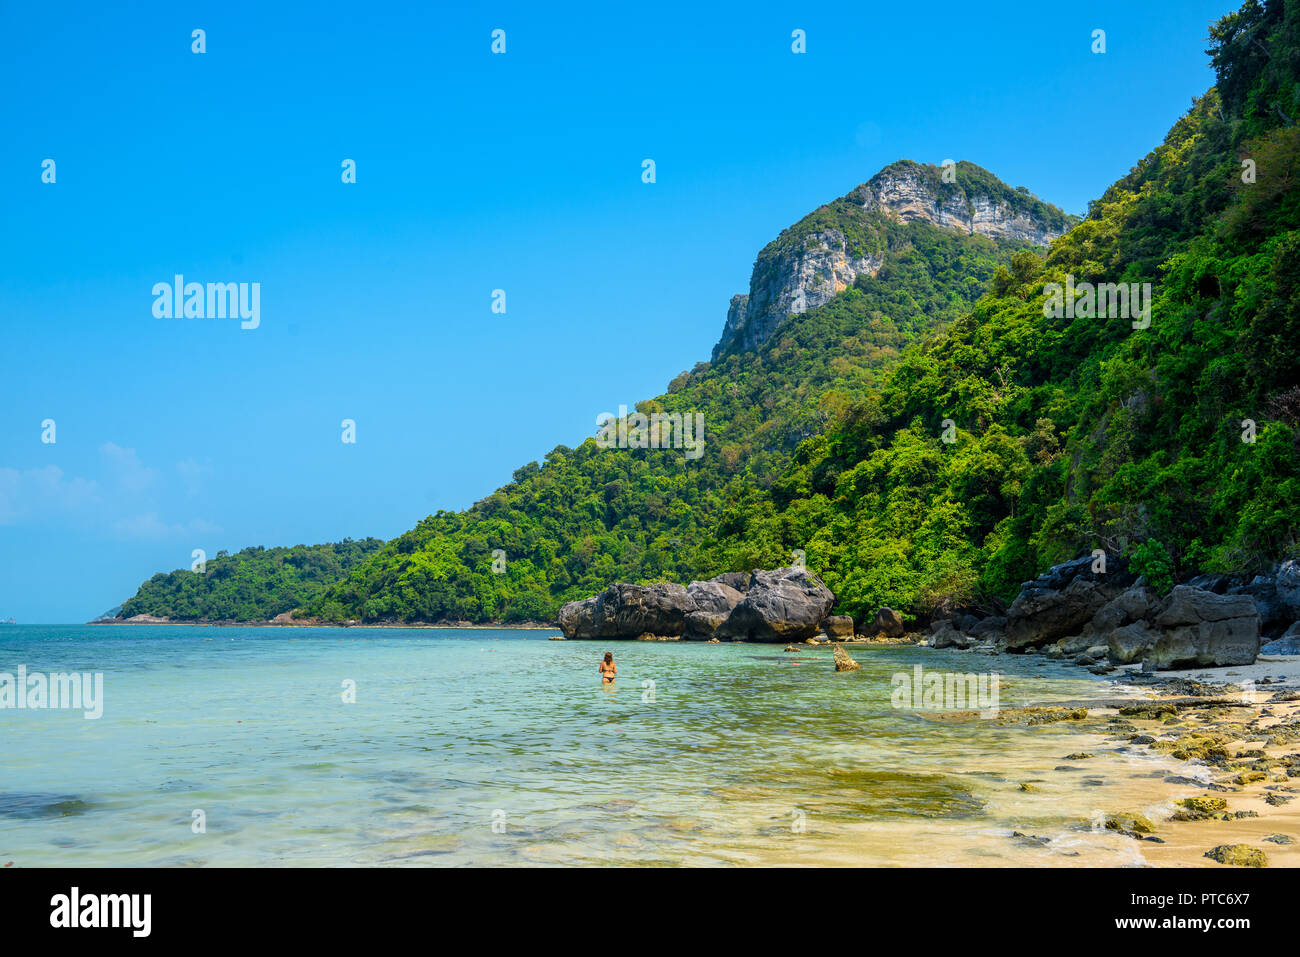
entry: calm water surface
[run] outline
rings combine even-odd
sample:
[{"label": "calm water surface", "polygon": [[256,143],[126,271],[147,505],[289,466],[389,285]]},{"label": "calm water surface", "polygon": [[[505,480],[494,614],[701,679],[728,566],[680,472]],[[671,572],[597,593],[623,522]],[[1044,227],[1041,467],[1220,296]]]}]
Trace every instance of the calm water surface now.
[{"label": "calm water surface", "polygon": [[[1112,742],[1055,728],[998,728],[987,722],[947,725],[890,706],[891,675],[914,668],[1000,671],[1002,707],[1115,692],[1080,669],[1029,658],[980,656],[913,648],[849,647],[864,670],[835,675],[828,648],[784,654],[779,645],[546,641],[548,632],[148,626],[0,626],[0,672],[103,672],[104,716],[94,721],[75,711],[0,710],[0,866],[90,865],[851,864],[988,865],[1141,863],[1139,842],[1078,826],[1095,812],[1146,800],[1167,759],[1119,753]],[[614,651],[621,675],[613,688],[601,686],[595,668],[604,650]],[[1091,745],[1098,756],[1076,770],[1063,756]],[[206,834],[192,832],[193,811],[206,815]],[[346,681],[356,682],[356,703],[341,700]],[[1012,829],[1041,839],[1012,838]]]}]

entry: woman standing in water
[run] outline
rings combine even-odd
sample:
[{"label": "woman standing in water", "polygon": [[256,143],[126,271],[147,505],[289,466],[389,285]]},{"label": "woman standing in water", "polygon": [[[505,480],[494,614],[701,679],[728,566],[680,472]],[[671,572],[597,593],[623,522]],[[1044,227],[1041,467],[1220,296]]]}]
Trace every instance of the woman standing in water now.
[{"label": "woman standing in water", "polygon": [[617,666],[613,661],[612,653],[606,652],[604,656],[604,660],[598,665],[598,671],[601,675],[604,684],[613,684],[618,671]]}]

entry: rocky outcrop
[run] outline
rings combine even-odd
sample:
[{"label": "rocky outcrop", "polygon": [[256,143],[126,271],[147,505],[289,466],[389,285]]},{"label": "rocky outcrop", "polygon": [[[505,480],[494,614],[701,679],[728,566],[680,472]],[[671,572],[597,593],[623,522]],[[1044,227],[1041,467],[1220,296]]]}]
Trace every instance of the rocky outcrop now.
[{"label": "rocky outcrop", "polygon": [[791,315],[802,314],[828,301],[851,286],[860,275],[874,276],[884,261],[880,253],[859,251],[839,228],[827,228],[803,235],[792,248],[777,255],[761,255],[752,275],[749,295],[732,297],[722,336],[713,353],[714,359],[734,347],[744,351],[756,350]]},{"label": "rocky outcrop", "polygon": [[[1043,650],[1055,658],[1074,657],[1077,664],[1095,665],[1103,654],[1111,666],[1140,663],[1148,670],[1239,665],[1254,662],[1260,650],[1260,617],[1254,596],[1246,592],[1242,582],[1208,577],[1193,580],[1206,587],[1179,585],[1163,600],[1141,579],[1134,580],[1123,559],[1112,559],[1109,573],[1097,571],[1090,554],[1059,565],[1025,585],[1007,612],[1007,627],[999,645],[1009,651]],[[1271,596],[1287,593],[1270,580]]]},{"label": "rocky outcrop", "polygon": [[1276,655],[1300,655],[1300,622],[1296,622],[1281,636],[1264,644],[1260,650],[1261,654]]},{"label": "rocky outcrop", "polygon": [[868,636],[882,635],[886,637],[898,637],[904,634],[905,628],[902,616],[896,611],[888,607],[881,607],[877,611],[872,621],[865,631]]},{"label": "rocky outcrop", "polygon": [[847,652],[841,643],[835,643],[833,646],[833,652],[835,668],[836,672],[852,671],[861,669],[861,665],[854,660]]},{"label": "rocky outcrop", "polygon": [[693,581],[687,587],[688,594],[695,604],[696,610],[689,612],[686,617],[686,631],[684,637],[689,639],[706,640],[713,636],[735,607],[744,597],[743,593],[730,585],[716,579],[708,581]]},{"label": "rocky outcrop", "polygon": [[1274,566],[1270,572],[1256,576],[1246,583],[1235,583],[1223,590],[1227,594],[1250,595],[1254,600],[1261,618],[1261,632],[1271,637],[1279,636],[1294,623],[1300,621],[1300,562],[1289,560]]},{"label": "rocky outcrop", "polygon": [[944,189],[937,168],[913,163],[900,162],[887,167],[851,195],[867,209],[881,209],[892,217],[907,222],[919,220],[968,233],[1045,245],[1064,232],[1063,228],[1036,216],[1027,208],[1016,209],[1006,200],[962,183],[962,174],[974,164],[958,164],[951,189]]},{"label": "rocky outcrop", "polygon": [[570,602],[560,609],[558,620],[564,635],[569,638],[595,638],[634,639],[646,635],[672,637],[682,635],[686,628],[688,614],[698,609],[687,589],[680,585],[669,583],[660,583],[644,586],[616,583],[598,595],[579,602]]},{"label": "rocky outcrop", "polygon": [[568,603],[561,608],[557,619],[565,638],[644,640],[678,638],[713,640],[724,637],[731,640],[786,641],[803,640],[818,634],[833,604],[835,596],[814,576],[802,568],[785,568],[776,570],[724,574],[707,581],[693,581],[686,587],[666,582],[644,586],[616,583],[592,598]]},{"label": "rocky outcrop", "polygon": [[1023,585],[1021,591],[1008,610],[1005,643],[1007,650],[1016,651],[1039,647],[1082,632],[1100,610],[1123,591],[1132,580],[1118,569],[1110,573],[1094,572],[1092,556],[1085,556],[1052,567],[1048,572]]},{"label": "rocky outcrop", "polygon": [[863,278],[874,277],[884,261],[887,221],[922,222],[972,235],[1044,245],[1065,232],[1074,220],[1021,190],[1013,189],[973,163],[958,163],[951,181],[946,183],[939,167],[902,160],[890,165],[847,195],[824,206],[782,232],[757,255],[747,294],[733,295],[721,336],[711,355],[714,362],[730,352],[757,350],[792,315],[799,315],[825,303]]},{"label": "rocky outcrop", "polygon": [[749,587],[744,599],[738,603],[716,633],[720,637],[735,640],[768,641],[804,640],[815,635],[834,603],[834,596],[816,577],[803,568],[789,567],[771,571],[755,571],[751,576]]},{"label": "rocky outcrop", "polygon": [[945,620],[935,623],[934,630],[929,640],[930,647],[940,649],[952,647],[964,650],[972,645],[970,639],[949,621]]},{"label": "rocky outcrop", "polygon": [[1143,660],[1159,638],[1159,633],[1153,630],[1143,621],[1116,628],[1107,635],[1108,660],[1113,664],[1131,664]]},{"label": "rocky outcrop", "polygon": [[1248,595],[1220,595],[1183,585],[1175,588],[1154,623],[1162,630],[1149,655],[1155,669],[1241,665],[1254,663],[1260,650],[1260,618],[1253,598]]},{"label": "rocky outcrop", "polygon": [[822,622],[822,630],[827,638],[841,640],[854,637],[854,623],[851,616],[829,616]]},{"label": "rocky outcrop", "polygon": [[749,294],[736,294],[731,298],[724,326],[719,342],[715,346],[711,357],[715,361],[724,349],[724,344],[728,346],[736,341],[741,329],[745,326],[748,310]]}]

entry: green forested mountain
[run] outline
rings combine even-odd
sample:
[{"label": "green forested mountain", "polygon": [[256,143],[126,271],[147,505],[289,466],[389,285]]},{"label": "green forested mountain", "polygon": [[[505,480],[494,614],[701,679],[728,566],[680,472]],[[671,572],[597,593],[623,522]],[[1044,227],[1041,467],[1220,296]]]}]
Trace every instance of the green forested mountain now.
[{"label": "green forested mountain", "polygon": [[[591,438],[575,449],[556,447],[539,463],[529,463],[514,473],[513,481],[462,513],[438,512],[398,538],[306,606],[310,615],[333,620],[539,619],[552,617],[561,602],[597,591],[613,580],[686,579],[711,566],[705,547],[724,506],[751,489],[765,489],[786,471],[799,442],[820,432],[839,411],[866,394],[879,375],[908,343],[966,313],[1000,266],[1026,243],[959,233],[923,222],[901,223],[875,212],[868,223],[853,223],[878,246],[883,263],[875,277],[864,275],[834,298],[789,322],[757,351],[737,353],[711,365],[704,362],[673,380],[666,394],[638,405],[640,412],[702,413],[707,441],[702,457],[689,461],[680,449],[602,449]],[[504,574],[493,573],[494,548],[505,552]],[[824,220],[835,214],[827,206],[810,215]]]},{"label": "green forested mountain", "polygon": [[251,547],[231,555],[223,551],[207,561],[201,573],[187,569],[153,575],[118,612],[120,619],[145,614],[185,621],[202,620],[264,621],[306,603],[327,585],[338,580],[362,560],[374,554],[384,542],[378,538],[318,545],[269,548]]},{"label": "green forested mountain", "polygon": [[[770,492],[754,489],[726,509],[708,549],[712,565],[770,564],[799,542],[848,613],[863,615],[884,602],[922,611],[983,596],[1010,597],[1022,581],[1084,548],[1133,554],[1139,570],[1250,572],[1296,553],[1300,517],[1300,132],[1292,119],[1300,110],[1300,4],[1250,3],[1213,28],[1211,52],[1220,81],[1172,129],[1164,142],[1093,204],[1085,221],[1053,244],[1045,260],[1031,253],[1017,255],[971,312],[906,353],[864,400],[840,415],[824,433],[805,442]],[[1069,274],[1075,283],[1150,282],[1155,292],[1149,329],[1134,329],[1128,318],[1050,318],[1044,310],[1046,284],[1065,283]],[[944,419],[956,425],[955,443],[941,442]]]},{"label": "green forested mountain", "polygon": [[[885,603],[922,616],[944,606],[1013,594],[1021,581],[1082,549],[1105,548],[1144,569],[1244,571],[1296,553],[1300,514],[1300,380],[1296,344],[1300,326],[1300,85],[1300,3],[1249,2],[1210,31],[1217,82],[1170,131],[1165,141],[1090,206],[1087,217],[1043,250],[1029,240],[1070,226],[1063,213],[963,162],[949,184],[938,169],[901,162],[787,230],[760,253],[748,297],[737,297],[713,363],[698,364],[639,410],[704,413],[705,454],[692,462],[675,449],[557,448],[468,511],[431,516],[298,604],[310,615],[333,620],[524,619],[550,617],[561,602],[593,593],[612,581],[687,580],[729,570],[788,564],[795,548],[838,595],[839,611],[866,616]],[[1149,326],[1083,297],[1064,312],[1050,309],[1051,283],[1082,291],[1119,283],[1151,286]],[[506,553],[503,574],[493,572],[495,548]],[[960,228],[962,220],[981,223],[988,236]]]}]

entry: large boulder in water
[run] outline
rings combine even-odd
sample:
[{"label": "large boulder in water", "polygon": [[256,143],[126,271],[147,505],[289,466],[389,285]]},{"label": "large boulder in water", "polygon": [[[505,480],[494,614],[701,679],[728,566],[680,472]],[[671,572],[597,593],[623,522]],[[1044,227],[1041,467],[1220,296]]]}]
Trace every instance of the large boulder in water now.
[{"label": "large boulder in water", "polygon": [[599,627],[595,617],[598,603],[598,595],[583,600],[568,602],[560,608],[557,618],[559,627],[566,638],[598,638]]},{"label": "large boulder in water", "polygon": [[967,636],[955,627],[951,621],[943,620],[933,624],[933,629],[929,642],[930,647],[939,649],[952,647],[965,650],[970,647],[971,641]]},{"label": "large boulder in water", "polygon": [[747,595],[735,607],[717,632],[717,636],[734,640],[779,641],[804,640],[815,635],[833,605],[834,596],[819,579],[803,568],[788,567],[770,571],[756,571],[751,574]]},{"label": "large boulder in water", "polygon": [[559,610],[558,622],[566,638],[635,639],[644,635],[661,636],[680,636],[686,630],[688,614],[698,610],[686,587],[671,583],[657,583],[645,586],[615,583],[598,595],[582,601],[568,603]]},{"label": "large boulder in water", "polygon": [[697,609],[687,613],[685,639],[706,640],[712,637],[734,609],[744,598],[743,593],[730,585],[716,579],[706,581],[693,581],[686,588]]},{"label": "large boulder in water", "polygon": [[1188,667],[1210,667],[1251,664],[1255,661],[1260,650],[1260,619],[1253,596],[1246,594],[1222,595],[1183,585],[1175,588],[1154,622],[1162,631],[1148,657],[1155,669],[1174,669]]}]

